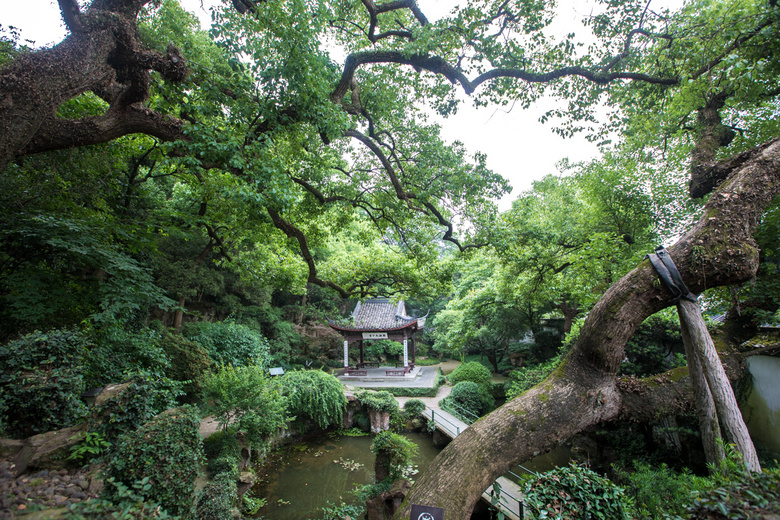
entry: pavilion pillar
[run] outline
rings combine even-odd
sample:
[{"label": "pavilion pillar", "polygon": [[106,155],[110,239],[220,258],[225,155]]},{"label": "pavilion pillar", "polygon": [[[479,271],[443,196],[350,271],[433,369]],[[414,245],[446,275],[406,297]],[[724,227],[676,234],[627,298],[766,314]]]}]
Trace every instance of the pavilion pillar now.
[{"label": "pavilion pillar", "polygon": [[412,366],[416,366],[416,343],[414,335],[410,338],[411,344],[411,362]]},{"label": "pavilion pillar", "polygon": [[408,346],[408,340],[406,336],[404,336],[403,345],[403,356],[404,368],[407,372],[408,370],[409,365]]},{"label": "pavilion pillar", "polygon": [[344,343],[344,367],[347,368],[349,367],[349,361],[348,346],[349,342],[345,338]]},{"label": "pavilion pillar", "polygon": [[359,340],[360,352],[359,357],[360,369],[364,363],[364,344],[363,340]]}]

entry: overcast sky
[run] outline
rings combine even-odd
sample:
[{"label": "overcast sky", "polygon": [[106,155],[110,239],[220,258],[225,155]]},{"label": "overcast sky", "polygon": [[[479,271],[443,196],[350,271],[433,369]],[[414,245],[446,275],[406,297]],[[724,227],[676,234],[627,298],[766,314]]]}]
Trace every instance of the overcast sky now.
[{"label": "overcast sky", "polygon": [[[471,152],[479,151],[487,154],[489,167],[509,180],[514,190],[500,202],[500,209],[507,209],[519,193],[530,188],[532,182],[550,173],[556,173],[555,163],[566,157],[574,161],[586,160],[597,156],[598,152],[595,146],[581,137],[564,139],[553,133],[550,126],[539,123],[538,118],[547,109],[537,105],[528,110],[489,107],[477,109],[467,103],[462,105],[457,114],[443,121],[443,137],[448,141],[461,140]],[[36,47],[57,43],[64,37],[65,31],[56,2],[52,0],[0,0],[0,23],[5,28],[14,26],[20,29],[22,38],[34,41]],[[180,0],[185,8],[197,14],[204,25],[210,20],[207,6],[213,4],[215,0]],[[452,5],[452,1],[444,2],[437,0],[419,0],[419,5],[430,19],[436,19],[446,12],[445,5]],[[583,8],[587,9],[587,2],[580,1],[563,12],[564,23],[575,23],[583,14]]]}]

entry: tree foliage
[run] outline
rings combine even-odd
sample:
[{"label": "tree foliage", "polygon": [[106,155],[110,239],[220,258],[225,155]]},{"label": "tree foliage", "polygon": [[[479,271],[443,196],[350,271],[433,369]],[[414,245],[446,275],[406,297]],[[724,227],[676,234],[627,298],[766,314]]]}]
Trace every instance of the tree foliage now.
[{"label": "tree foliage", "polygon": [[282,378],[281,385],[281,393],[285,396],[288,414],[299,419],[308,418],[314,421],[320,428],[325,429],[332,425],[337,425],[341,423],[347,405],[347,401],[341,382],[333,376],[317,370],[287,372]]}]

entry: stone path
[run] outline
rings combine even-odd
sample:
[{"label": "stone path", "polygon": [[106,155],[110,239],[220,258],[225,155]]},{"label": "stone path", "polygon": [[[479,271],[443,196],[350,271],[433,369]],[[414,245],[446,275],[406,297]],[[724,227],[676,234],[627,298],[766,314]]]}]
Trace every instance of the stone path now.
[{"label": "stone path", "polygon": [[95,476],[95,472],[86,467],[75,470],[45,470],[14,477],[13,463],[8,461],[0,461],[0,519],[10,519],[27,512],[36,504],[40,507],[52,507],[65,506],[91,498],[97,497],[100,493],[103,483]]}]

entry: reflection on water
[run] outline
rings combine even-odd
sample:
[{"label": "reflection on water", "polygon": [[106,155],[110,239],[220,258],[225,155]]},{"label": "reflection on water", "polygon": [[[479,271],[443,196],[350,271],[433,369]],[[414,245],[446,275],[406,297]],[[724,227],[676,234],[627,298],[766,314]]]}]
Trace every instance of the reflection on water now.
[{"label": "reflection on water", "polygon": [[[374,436],[356,437],[340,437],[330,438],[324,436],[316,440],[305,444],[288,447],[269,459],[262,471],[263,479],[253,490],[254,495],[267,500],[267,504],[260,510],[257,517],[269,520],[314,519],[322,518],[321,508],[331,503],[337,505],[341,503],[357,504],[357,500],[351,492],[355,487],[372,483],[374,475],[374,456],[369,449]],[[402,434],[419,446],[419,453],[415,463],[420,471],[424,470],[440,451],[434,448],[429,435],[422,433],[406,433]]]}]

